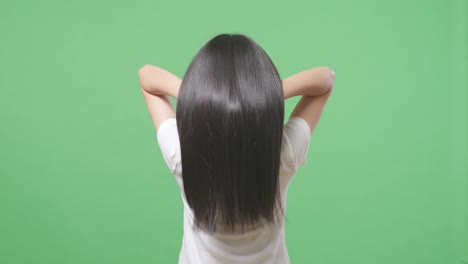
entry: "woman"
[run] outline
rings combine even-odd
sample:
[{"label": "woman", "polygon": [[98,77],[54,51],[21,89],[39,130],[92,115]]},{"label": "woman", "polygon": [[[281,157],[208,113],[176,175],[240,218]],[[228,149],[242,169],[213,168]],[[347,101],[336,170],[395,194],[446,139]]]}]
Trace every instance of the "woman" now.
[{"label": "woman", "polygon": [[[157,66],[145,65],[139,70],[140,86],[157,134],[157,138],[165,161],[178,182],[184,207],[184,232],[183,241],[178,263],[290,263],[285,243],[284,226],[287,187],[296,170],[305,164],[310,138],[319,120],[325,105],[331,93],[334,82],[334,72],[328,67],[318,67],[303,71],[281,81],[276,68],[266,52],[253,39],[241,34],[220,34],[208,41],[195,55],[182,80],[171,73]],[[302,96],[288,120],[284,125],[284,100],[298,95]],[[178,99],[176,111],[167,96]]]}]

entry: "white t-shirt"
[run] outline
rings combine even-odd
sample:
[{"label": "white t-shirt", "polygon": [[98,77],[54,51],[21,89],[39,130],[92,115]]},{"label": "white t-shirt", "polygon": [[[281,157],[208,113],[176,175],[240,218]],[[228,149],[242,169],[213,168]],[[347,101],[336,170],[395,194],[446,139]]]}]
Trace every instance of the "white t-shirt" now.
[{"label": "white t-shirt", "polygon": [[[202,231],[196,231],[192,229],[193,223],[193,213],[186,200],[183,187],[180,147],[176,119],[171,118],[162,122],[157,132],[157,139],[164,159],[176,181],[180,189],[184,212],[183,241],[179,256],[179,264],[250,263],[254,264],[267,263],[279,263],[284,264],[290,262],[285,242],[284,221],[274,226],[267,226],[242,234],[209,234]],[[286,194],[289,183],[298,168],[305,165],[311,133],[308,123],[300,117],[292,117],[284,124],[283,133],[283,139],[281,148],[280,169],[280,180],[281,198],[284,210],[286,211]]]}]

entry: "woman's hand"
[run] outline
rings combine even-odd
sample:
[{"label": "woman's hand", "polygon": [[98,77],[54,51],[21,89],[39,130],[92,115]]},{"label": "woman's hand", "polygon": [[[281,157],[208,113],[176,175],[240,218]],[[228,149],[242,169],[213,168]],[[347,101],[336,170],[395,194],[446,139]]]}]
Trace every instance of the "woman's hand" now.
[{"label": "woman's hand", "polygon": [[171,96],[176,99],[178,98],[179,91],[182,81],[179,77],[160,67],[148,64],[146,64],[139,69],[138,74],[140,80],[140,84],[141,88],[151,94],[156,95],[163,94]]}]

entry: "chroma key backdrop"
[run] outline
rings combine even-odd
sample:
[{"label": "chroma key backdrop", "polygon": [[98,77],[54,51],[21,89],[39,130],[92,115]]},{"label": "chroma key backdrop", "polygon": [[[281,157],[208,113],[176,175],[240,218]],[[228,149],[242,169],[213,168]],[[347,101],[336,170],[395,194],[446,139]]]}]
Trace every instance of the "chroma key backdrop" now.
[{"label": "chroma key backdrop", "polygon": [[[373,1],[369,0],[275,1],[220,0],[182,1],[141,0],[129,1],[46,1],[1,1],[0,10],[0,264],[114,264],[177,263],[183,236],[183,204],[177,183],[163,159],[152,123],[139,86],[138,71],[145,64],[157,65],[182,78],[195,53],[211,38],[220,33],[242,33],[257,41],[269,55],[283,78],[313,67],[328,66],[336,72],[334,91],[311,138],[306,165],[299,169],[289,185],[287,200],[286,245],[292,263],[348,264],[468,264],[468,99],[467,64],[468,2],[464,0],[413,0]],[[300,97],[285,100],[285,123]],[[171,98],[174,109],[178,102]]]}]

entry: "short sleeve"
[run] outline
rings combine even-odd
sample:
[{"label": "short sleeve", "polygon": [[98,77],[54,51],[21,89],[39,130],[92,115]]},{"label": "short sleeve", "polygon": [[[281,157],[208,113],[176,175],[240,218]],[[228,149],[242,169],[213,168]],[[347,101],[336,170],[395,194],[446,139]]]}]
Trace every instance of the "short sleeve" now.
[{"label": "short sleeve", "polygon": [[169,118],[161,123],[157,131],[157,139],[163,158],[168,166],[172,174],[174,174],[176,170],[177,166],[179,166],[181,161],[179,136],[178,134],[177,123],[175,118]]},{"label": "short sleeve", "polygon": [[287,123],[285,124],[283,129],[286,136],[286,144],[288,149],[286,151],[289,153],[290,161],[288,162],[293,163],[295,169],[302,167],[305,165],[307,159],[307,155],[310,143],[311,134],[311,130],[309,125],[303,118],[299,117],[290,117]]}]

